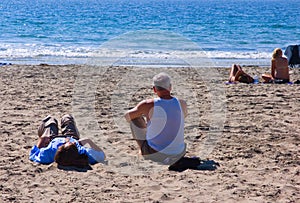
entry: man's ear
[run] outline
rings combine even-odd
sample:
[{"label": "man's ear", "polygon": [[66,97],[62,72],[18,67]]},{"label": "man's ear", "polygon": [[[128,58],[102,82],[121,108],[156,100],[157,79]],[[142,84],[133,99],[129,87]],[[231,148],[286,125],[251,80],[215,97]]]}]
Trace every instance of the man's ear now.
[{"label": "man's ear", "polygon": [[157,90],[155,86],[153,86],[153,90],[155,94],[157,91]]}]

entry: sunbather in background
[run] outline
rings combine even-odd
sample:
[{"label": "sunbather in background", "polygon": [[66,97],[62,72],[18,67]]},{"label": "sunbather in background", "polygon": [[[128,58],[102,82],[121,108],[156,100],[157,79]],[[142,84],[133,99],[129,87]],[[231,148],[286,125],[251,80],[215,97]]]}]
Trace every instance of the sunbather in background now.
[{"label": "sunbather in background", "polygon": [[234,64],[233,64],[231,69],[229,78],[229,82],[235,83],[236,82],[249,83],[253,83],[254,81],[254,79],[249,75],[243,71],[240,65]]},{"label": "sunbather in background", "polygon": [[283,57],[282,51],[280,48],[276,48],[273,52],[272,56],[271,65],[271,75],[269,74],[263,74],[262,77],[263,78],[265,83],[286,83],[290,82],[289,71],[288,62],[287,58]]}]

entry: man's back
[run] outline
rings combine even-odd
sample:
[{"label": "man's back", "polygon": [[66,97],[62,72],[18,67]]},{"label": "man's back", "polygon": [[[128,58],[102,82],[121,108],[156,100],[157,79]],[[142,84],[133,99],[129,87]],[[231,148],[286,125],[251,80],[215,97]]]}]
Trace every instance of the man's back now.
[{"label": "man's back", "polygon": [[147,123],[147,133],[146,138],[150,146],[154,149],[162,152],[166,154],[176,154],[181,153],[184,149],[184,115],[179,100],[175,98],[170,99],[166,99],[156,98],[154,101],[154,107],[152,115],[150,115],[150,122]]}]

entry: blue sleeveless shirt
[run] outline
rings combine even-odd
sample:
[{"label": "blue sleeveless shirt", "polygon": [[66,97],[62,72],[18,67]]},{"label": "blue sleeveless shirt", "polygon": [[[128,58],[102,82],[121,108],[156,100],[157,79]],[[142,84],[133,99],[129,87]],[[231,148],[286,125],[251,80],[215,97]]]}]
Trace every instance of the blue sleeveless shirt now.
[{"label": "blue sleeveless shirt", "polygon": [[177,98],[173,98],[168,100],[159,98],[154,98],[154,110],[149,122],[147,124],[147,131],[146,138],[149,145],[154,149],[162,153],[170,155],[174,155],[182,153],[185,148],[184,137],[184,117],[179,100]]}]

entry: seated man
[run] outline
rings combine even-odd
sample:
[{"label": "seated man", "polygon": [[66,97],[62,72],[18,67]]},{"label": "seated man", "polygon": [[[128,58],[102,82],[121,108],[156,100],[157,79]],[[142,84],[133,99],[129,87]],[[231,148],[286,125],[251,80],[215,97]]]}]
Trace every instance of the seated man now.
[{"label": "seated man", "polygon": [[[72,116],[67,114],[62,117],[61,122],[62,135],[58,135],[58,127],[57,120],[51,116],[48,116],[43,120],[41,125],[39,126],[38,133],[39,138],[37,144],[32,147],[29,158],[32,161],[37,162],[43,164],[49,164],[55,161],[60,165],[65,166],[70,166],[85,167],[89,164],[94,164],[105,160],[105,155],[103,151],[93,142],[89,139],[79,139],[80,135],[77,129],[75,121]],[[91,148],[84,147],[85,144],[89,144]]]},{"label": "seated man", "polygon": [[187,106],[185,101],[171,96],[171,88],[170,77],[165,73],[160,73],[154,76],[153,81],[153,91],[159,98],[147,99],[142,101],[135,107],[127,112],[125,115],[126,120],[130,123],[132,133],[134,138],[139,146],[141,153],[145,159],[149,159],[166,164],[173,164],[185,155],[186,151],[186,146],[184,140],[184,119],[187,115]]}]

